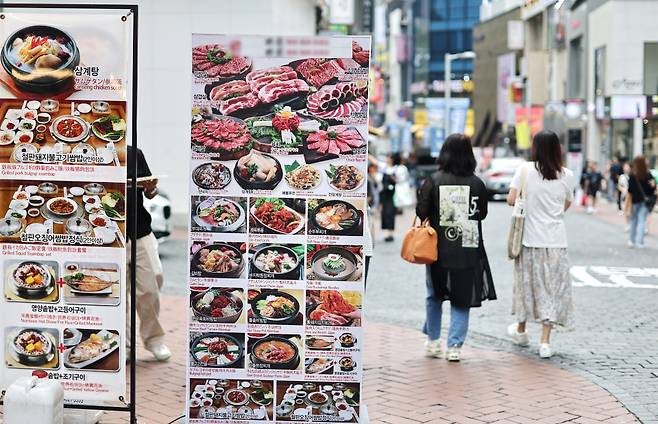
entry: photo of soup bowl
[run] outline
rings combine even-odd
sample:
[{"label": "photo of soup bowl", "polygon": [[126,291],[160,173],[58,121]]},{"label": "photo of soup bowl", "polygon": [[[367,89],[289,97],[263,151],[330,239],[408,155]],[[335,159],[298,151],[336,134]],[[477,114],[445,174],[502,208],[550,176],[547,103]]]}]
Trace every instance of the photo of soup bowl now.
[{"label": "photo of soup bowl", "polygon": [[286,338],[277,336],[270,336],[265,338],[261,339],[254,343],[251,349],[251,360],[256,368],[283,369],[287,369],[291,370],[297,368],[300,362],[299,348],[293,342]]}]

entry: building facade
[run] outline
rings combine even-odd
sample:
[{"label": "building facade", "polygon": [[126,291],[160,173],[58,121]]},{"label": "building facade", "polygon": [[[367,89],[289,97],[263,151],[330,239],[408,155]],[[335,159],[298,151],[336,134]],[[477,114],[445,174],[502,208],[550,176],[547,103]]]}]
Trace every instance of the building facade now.
[{"label": "building facade", "polygon": [[[472,37],[472,28],[479,20],[481,0],[431,0],[429,15],[429,44],[430,48],[429,77],[430,81],[443,80],[445,68],[444,57],[445,53],[456,53],[473,50]],[[473,70],[472,60],[453,61],[451,68],[454,79],[461,79],[465,76],[469,77]]]}]

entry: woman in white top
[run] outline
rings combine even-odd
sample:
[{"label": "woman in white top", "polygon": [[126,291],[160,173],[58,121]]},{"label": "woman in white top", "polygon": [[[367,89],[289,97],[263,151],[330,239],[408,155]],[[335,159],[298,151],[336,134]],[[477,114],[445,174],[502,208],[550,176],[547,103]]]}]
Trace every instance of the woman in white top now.
[{"label": "woman in white top", "polygon": [[511,183],[508,204],[513,206],[524,183],[525,219],[521,254],[515,259],[514,272],[513,313],[517,316],[518,323],[509,326],[508,332],[517,344],[527,346],[526,320],[531,319],[543,323],[539,354],[542,358],[551,358],[550,337],[551,329],[556,325],[571,326],[573,312],[572,291],[567,252],[567,236],[563,217],[573,200],[574,185],[572,172],[562,166],[563,162],[560,143],[556,134],[548,131],[542,131],[533,138],[532,161],[523,165],[517,170]]}]

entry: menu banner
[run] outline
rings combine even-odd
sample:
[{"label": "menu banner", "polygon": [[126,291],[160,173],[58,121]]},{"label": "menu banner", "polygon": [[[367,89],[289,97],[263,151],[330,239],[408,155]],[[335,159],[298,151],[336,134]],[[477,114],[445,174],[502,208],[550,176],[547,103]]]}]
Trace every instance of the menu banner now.
[{"label": "menu banner", "polygon": [[368,98],[370,37],[283,37],[192,34],[192,101],[190,146],[189,337],[187,411],[189,423],[284,421],[313,422],[360,422],[363,341],[362,310],[364,286],[364,229],[367,224],[366,184],[368,141]]},{"label": "menu banner", "polygon": [[2,44],[0,79],[0,319],[0,387],[3,391],[17,378],[31,375],[34,370],[45,370],[49,378],[61,381],[67,404],[103,404],[117,401],[126,395],[125,359],[126,333],[126,160],[130,134],[131,83],[133,22],[128,10],[8,8],[0,16],[0,40]]}]

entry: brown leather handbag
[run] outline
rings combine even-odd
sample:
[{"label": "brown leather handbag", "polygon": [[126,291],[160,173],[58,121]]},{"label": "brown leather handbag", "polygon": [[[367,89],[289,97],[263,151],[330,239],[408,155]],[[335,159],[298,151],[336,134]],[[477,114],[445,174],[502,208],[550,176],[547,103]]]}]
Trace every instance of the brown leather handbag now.
[{"label": "brown leather handbag", "polygon": [[408,262],[415,264],[430,264],[438,260],[438,235],[435,229],[430,226],[429,219],[426,219],[417,226],[417,221],[418,217],[415,217],[411,228],[406,232],[401,249],[401,257]]}]

